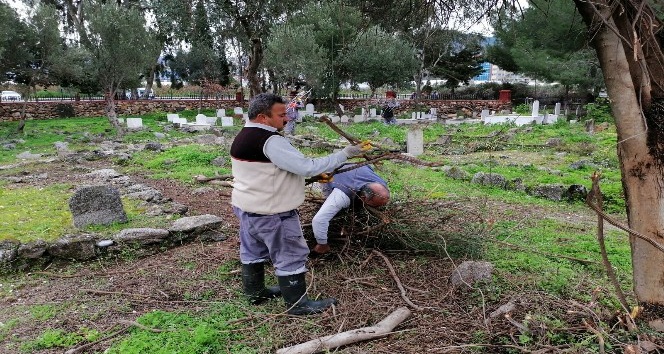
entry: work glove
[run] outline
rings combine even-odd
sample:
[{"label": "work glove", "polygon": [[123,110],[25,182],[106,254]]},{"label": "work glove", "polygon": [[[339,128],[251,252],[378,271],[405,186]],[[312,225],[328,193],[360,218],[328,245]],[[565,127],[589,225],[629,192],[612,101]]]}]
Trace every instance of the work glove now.
[{"label": "work glove", "polygon": [[367,140],[355,145],[351,145],[344,148],[343,151],[349,159],[350,158],[360,155],[369,150],[372,148],[371,142]]},{"label": "work glove", "polygon": [[333,181],[333,176],[326,173],[321,173],[318,177],[317,182],[320,183],[328,183]]}]

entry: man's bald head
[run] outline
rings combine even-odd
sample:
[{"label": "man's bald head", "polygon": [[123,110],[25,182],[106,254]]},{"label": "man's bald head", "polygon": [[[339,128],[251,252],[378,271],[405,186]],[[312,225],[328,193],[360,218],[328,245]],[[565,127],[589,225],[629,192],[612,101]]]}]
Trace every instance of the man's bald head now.
[{"label": "man's bald head", "polygon": [[367,183],[360,191],[359,196],[361,200],[369,206],[374,207],[380,207],[385,205],[389,202],[390,196],[390,192],[386,187],[381,184],[377,183]]}]

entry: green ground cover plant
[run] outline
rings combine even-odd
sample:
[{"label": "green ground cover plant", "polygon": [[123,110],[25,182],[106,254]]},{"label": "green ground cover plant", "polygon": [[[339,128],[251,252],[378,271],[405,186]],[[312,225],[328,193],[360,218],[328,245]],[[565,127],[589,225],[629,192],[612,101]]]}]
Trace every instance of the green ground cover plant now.
[{"label": "green ground cover plant", "polygon": [[[136,319],[139,323],[149,328],[163,329],[161,333],[155,333],[142,329],[134,328],[128,337],[110,348],[106,353],[113,354],[136,354],[143,353],[166,354],[174,353],[187,354],[206,354],[229,353],[250,354],[259,352],[250,346],[242,343],[244,336],[241,332],[230,332],[237,327],[228,322],[247,316],[238,307],[231,304],[215,305],[204,314],[166,312],[157,310],[146,314]],[[256,329],[257,334],[266,330],[264,326]]]},{"label": "green ground cover plant", "polygon": [[[53,241],[69,233],[76,232],[68,205],[68,201],[73,193],[74,187],[66,184],[57,184],[41,187],[0,188],[0,240],[11,239],[26,242],[38,240]],[[155,226],[167,223],[163,217],[146,217],[145,208],[140,201],[123,197],[123,204],[129,220],[128,223],[121,224],[117,223],[105,226],[88,226],[84,231],[93,232],[103,235],[110,235],[126,228]]]}]

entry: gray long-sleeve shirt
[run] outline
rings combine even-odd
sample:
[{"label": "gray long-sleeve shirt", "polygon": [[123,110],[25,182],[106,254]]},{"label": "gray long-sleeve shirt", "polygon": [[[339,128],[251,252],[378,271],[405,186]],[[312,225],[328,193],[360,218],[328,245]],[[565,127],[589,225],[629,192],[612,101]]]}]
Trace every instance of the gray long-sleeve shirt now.
[{"label": "gray long-sleeve shirt", "polygon": [[[332,171],[345,162],[348,158],[346,154],[342,151],[318,158],[313,158],[307,157],[294,147],[291,144],[287,139],[279,135],[275,135],[267,139],[262,151],[270,160],[275,165],[279,168],[301,176],[309,177]],[[246,122],[245,127],[258,127],[272,132],[277,130],[273,127],[258,123]]]}]

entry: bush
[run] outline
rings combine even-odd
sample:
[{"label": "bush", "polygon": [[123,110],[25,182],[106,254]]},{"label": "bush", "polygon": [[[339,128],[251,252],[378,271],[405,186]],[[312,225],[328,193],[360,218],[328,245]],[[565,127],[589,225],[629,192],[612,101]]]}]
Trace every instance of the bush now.
[{"label": "bush", "polygon": [[76,116],[74,108],[72,104],[62,103],[55,105],[55,111],[58,116],[58,117],[63,118],[75,117]]},{"label": "bush", "polygon": [[590,120],[591,119],[598,123],[604,122],[615,123],[613,115],[612,117],[611,109],[608,103],[608,100],[604,98],[598,98],[595,103],[589,103],[584,106],[584,110],[586,111],[585,120]]}]

